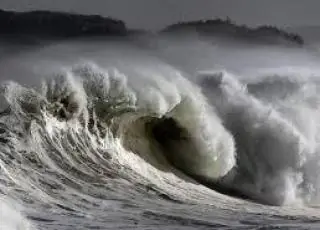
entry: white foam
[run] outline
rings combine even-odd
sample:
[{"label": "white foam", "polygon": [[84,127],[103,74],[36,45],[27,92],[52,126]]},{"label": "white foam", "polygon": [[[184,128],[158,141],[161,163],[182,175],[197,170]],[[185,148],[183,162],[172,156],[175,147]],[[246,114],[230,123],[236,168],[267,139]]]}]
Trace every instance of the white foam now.
[{"label": "white foam", "polygon": [[0,199],[0,229],[3,230],[33,230],[35,229],[23,216],[20,212],[21,207],[20,207],[11,200],[10,199],[3,196],[1,196]]}]

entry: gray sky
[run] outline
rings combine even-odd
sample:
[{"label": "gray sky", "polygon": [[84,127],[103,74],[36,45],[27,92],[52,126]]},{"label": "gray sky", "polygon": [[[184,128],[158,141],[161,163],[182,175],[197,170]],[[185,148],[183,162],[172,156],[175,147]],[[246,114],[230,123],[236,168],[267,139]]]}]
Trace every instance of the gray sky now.
[{"label": "gray sky", "polygon": [[159,29],[171,23],[182,21],[200,19],[208,19],[217,17],[221,17],[225,18],[227,16],[239,23],[251,25],[270,24],[284,27],[289,26],[314,25],[320,25],[320,0],[0,0],[0,8],[20,11],[40,9],[65,11],[89,14],[99,14],[124,20],[130,28]]}]

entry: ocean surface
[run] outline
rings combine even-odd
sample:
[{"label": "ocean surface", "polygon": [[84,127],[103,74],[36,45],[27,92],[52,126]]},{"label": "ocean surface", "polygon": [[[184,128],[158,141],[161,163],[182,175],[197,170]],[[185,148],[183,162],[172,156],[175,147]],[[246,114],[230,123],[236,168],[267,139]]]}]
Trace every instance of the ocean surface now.
[{"label": "ocean surface", "polygon": [[177,39],[148,37],[129,42],[94,40],[82,40],[18,47],[16,43],[12,49],[6,44],[1,48],[0,71],[1,86],[0,95],[0,230],[135,229],[320,229],[320,54],[309,47],[301,48],[223,43],[218,41],[192,38]]}]

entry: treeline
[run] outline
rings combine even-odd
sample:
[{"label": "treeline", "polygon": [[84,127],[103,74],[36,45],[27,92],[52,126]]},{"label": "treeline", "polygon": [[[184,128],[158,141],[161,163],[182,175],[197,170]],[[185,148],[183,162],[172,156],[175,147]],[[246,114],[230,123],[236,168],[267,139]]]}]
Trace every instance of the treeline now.
[{"label": "treeline", "polygon": [[[122,36],[148,33],[145,31],[136,31],[128,29],[123,21],[97,15],[85,15],[57,12],[43,11],[17,12],[0,10],[0,34],[5,35],[30,35],[34,37],[59,37],[64,38],[68,37],[93,36]],[[255,28],[250,28],[244,25],[237,25],[228,18],[224,19],[204,20],[186,22],[180,22],[169,26],[160,32],[174,32],[195,31],[200,34],[207,35],[218,35],[238,39],[243,39],[247,41],[274,42],[284,41],[300,45],[304,44],[302,37],[297,34],[289,33],[273,26],[262,26]]]},{"label": "treeline", "polygon": [[292,33],[287,32],[274,26],[260,26],[255,28],[251,28],[245,25],[238,25],[231,21],[229,17],[226,19],[202,20],[186,22],[180,22],[169,26],[162,31],[165,32],[177,32],[194,31],[200,34],[207,35],[223,35],[236,38],[248,39],[252,39],[270,42],[280,39],[284,40],[300,45],[304,44],[304,40],[300,35]]},{"label": "treeline", "polygon": [[26,34],[28,35],[43,36],[67,37],[97,35],[127,35],[127,29],[124,22],[117,20],[96,15],[83,15],[66,13],[43,11],[21,12],[17,12],[0,10],[0,34],[17,34],[21,35]]}]

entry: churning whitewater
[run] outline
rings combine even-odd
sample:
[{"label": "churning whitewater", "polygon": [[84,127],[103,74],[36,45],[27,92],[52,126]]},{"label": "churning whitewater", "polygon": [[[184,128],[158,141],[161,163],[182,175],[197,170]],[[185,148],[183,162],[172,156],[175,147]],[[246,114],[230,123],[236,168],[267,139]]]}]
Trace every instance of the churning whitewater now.
[{"label": "churning whitewater", "polygon": [[135,64],[129,68],[103,67],[92,60],[56,68],[50,77],[42,79],[41,87],[24,86],[12,81],[6,82],[1,87],[0,144],[0,202],[4,213],[9,213],[3,224],[4,229],[109,229],[157,228],[174,229],[179,226],[187,225],[191,228],[253,228],[258,225],[297,227],[303,225],[311,228],[320,215],[315,207],[319,204],[320,180],[318,176],[320,172],[319,132],[320,78],[297,68],[294,75],[280,69],[272,69],[253,77],[237,75],[224,70],[199,71],[195,77],[167,64],[159,63],[157,68]]}]

